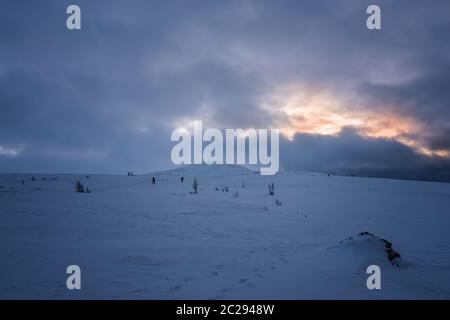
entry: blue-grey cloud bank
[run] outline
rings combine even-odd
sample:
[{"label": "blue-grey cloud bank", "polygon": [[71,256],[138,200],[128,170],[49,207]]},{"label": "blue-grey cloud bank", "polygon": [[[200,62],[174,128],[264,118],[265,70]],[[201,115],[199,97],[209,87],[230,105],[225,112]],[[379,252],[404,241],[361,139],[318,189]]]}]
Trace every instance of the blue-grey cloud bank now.
[{"label": "blue-grey cloud bank", "polygon": [[[280,154],[280,167],[287,169],[396,178],[450,181],[450,44],[448,40],[450,3],[446,1],[265,1],[75,1],[43,1],[5,0],[0,3],[0,172],[85,172],[100,173],[147,172],[170,167],[171,131],[196,119],[217,128],[280,128],[282,135]],[[368,30],[366,26],[366,9],[372,3],[381,7],[382,30]],[[66,25],[66,8],[74,2],[81,7],[81,30],[67,30]]]}]

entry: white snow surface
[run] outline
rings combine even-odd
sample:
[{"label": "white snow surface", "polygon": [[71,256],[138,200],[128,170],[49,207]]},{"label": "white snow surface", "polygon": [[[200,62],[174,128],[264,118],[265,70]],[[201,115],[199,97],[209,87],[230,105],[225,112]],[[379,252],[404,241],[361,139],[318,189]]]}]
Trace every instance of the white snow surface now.
[{"label": "white snow surface", "polygon": [[[450,299],[450,184],[367,178],[328,176],[323,174],[300,172],[281,172],[275,176],[263,176],[240,166],[189,166],[153,174],[132,176],[92,175],[35,174],[36,181],[31,181],[32,174],[0,174],[0,299],[337,299]],[[365,231],[392,242],[392,247],[401,255],[400,266],[391,265],[380,242],[357,236]],[[81,267],[81,290],[67,290],[66,285],[66,267],[74,264]],[[381,290],[368,290],[366,269],[371,263],[381,267]],[[76,179],[87,185],[92,193],[76,193],[73,186]],[[198,194],[191,193],[194,176],[198,182]],[[268,185],[274,182],[275,196],[268,195]],[[150,183],[153,175],[157,184]],[[352,237],[351,241],[339,241]],[[230,192],[222,191],[227,186]]]}]

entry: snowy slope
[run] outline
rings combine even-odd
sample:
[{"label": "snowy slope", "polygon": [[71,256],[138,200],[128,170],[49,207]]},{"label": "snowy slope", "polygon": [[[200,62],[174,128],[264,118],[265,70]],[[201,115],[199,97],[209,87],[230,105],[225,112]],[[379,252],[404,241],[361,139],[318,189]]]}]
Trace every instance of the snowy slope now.
[{"label": "snowy slope", "polygon": [[[86,298],[159,299],[308,299],[312,298],[353,299],[409,299],[450,299],[450,184],[332,176],[300,172],[283,172],[274,177],[263,176],[238,166],[192,166],[156,173],[156,185],[151,184],[152,175],[128,176],[91,175],[89,179],[82,175],[35,175],[37,181],[30,181],[32,175],[0,175],[0,298],[39,298],[62,299]],[[66,290],[66,267],[72,264],[80,265],[82,272],[82,290]],[[379,239],[357,236],[361,232],[369,232],[392,243],[392,247],[401,254],[399,267],[390,263]],[[366,286],[368,264],[380,265],[382,273],[382,290],[368,290]],[[78,179],[87,184],[92,194],[75,193],[73,182]],[[191,194],[193,177],[199,181],[199,194]],[[267,185],[274,181],[275,196],[268,195]]]}]

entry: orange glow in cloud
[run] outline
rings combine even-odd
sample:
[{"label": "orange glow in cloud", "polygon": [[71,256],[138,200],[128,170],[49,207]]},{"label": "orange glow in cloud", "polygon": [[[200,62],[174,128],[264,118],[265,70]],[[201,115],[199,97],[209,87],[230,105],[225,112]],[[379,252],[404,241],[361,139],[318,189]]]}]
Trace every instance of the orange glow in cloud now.
[{"label": "orange glow in cloud", "polygon": [[375,109],[349,107],[347,103],[336,97],[326,92],[313,90],[303,87],[291,87],[280,90],[268,98],[263,105],[263,108],[274,114],[281,133],[291,141],[297,133],[324,135],[338,135],[344,127],[353,127],[362,137],[392,139],[404,144],[425,155],[431,156],[450,157],[449,150],[431,150],[417,138],[426,130],[426,126],[415,119],[397,114],[387,108]]}]

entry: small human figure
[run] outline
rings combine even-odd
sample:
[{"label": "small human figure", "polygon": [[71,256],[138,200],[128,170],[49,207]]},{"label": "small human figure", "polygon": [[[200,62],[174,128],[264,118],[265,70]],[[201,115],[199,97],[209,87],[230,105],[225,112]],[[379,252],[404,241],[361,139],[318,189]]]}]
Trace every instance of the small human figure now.
[{"label": "small human figure", "polygon": [[155,184],[155,177],[152,177],[152,184]]},{"label": "small human figure", "polygon": [[183,175],[181,178],[181,182],[183,183],[184,179]]}]

